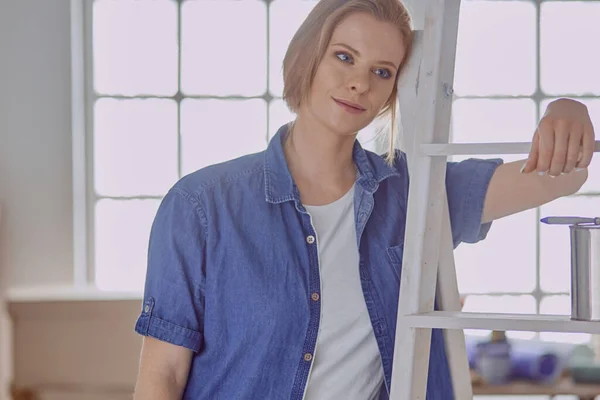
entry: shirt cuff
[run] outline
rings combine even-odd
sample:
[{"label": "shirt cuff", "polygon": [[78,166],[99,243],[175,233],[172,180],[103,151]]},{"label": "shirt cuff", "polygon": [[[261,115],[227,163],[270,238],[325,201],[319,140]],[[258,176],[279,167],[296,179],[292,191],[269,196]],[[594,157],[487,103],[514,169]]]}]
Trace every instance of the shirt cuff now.
[{"label": "shirt cuff", "polygon": [[202,333],[186,328],[160,318],[152,315],[154,301],[151,299],[144,302],[144,308],[137,320],[134,331],[143,336],[149,336],[171,344],[181,346],[191,350],[197,353],[201,348],[203,340]]}]

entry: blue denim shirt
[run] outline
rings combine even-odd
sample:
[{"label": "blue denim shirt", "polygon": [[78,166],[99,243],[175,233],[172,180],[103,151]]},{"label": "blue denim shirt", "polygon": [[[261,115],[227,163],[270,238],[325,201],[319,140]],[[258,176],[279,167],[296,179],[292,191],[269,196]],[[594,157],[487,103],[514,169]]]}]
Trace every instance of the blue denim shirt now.
[{"label": "blue denim shirt", "polygon": [[[320,296],[311,296],[320,291],[320,283],[316,235],[287,166],[282,145],[288,129],[284,125],[272,139],[265,151],[202,169],[184,177],[173,186],[161,203],[151,230],[146,281],[142,310],[135,327],[135,332],[191,349],[194,355],[183,399],[250,399],[302,399],[316,343],[320,317]],[[393,168],[380,156],[364,150],[356,141],[352,155],[358,171],[354,199],[356,238],[359,248],[361,286],[380,353],[385,378],[379,399],[388,399],[391,375],[409,184],[405,154],[398,151]],[[491,177],[501,160],[470,160],[448,164],[446,180],[454,243],[479,241],[485,237],[491,224],[480,224],[485,194]],[[450,400],[452,391],[442,332],[435,329],[432,335],[427,400]]]}]

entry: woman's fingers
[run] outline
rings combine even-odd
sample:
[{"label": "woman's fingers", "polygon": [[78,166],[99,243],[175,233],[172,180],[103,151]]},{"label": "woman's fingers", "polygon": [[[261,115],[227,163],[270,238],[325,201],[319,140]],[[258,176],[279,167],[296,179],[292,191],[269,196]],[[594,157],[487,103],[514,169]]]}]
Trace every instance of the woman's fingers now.
[{"label": "woman's fingers", "polygon": [[581,142],[582,146],[581,151],[581,158],[576,165],[577,168],[586,168],[590,165],[593,155],[595,148],[595,135],[593,126],[590,122],[590,124],[584,124],[583,128],[583,132]]},{"label": "woman's fingers", "polygon": [[532,143],[528,157],[527,161],[523,166],[521,170],[522,173],[529,173],[535,171],[537,166],[539,151],[539,131],[536,132],[533,138]]},{"label": "woman's fingers", "polygon": [[539,140],[539,152],[536,170],[539,174],[545,174],[550,168],[554,153],[555,141],[555,134],[553,124],[543,119],[540,123],[538,128]]},{"label": "woman's fingers", "polygon": [[583,133],[579,132],[578,134],[573,134],[569,135],[568,146],[566,161],[563,171],[563,173],[570,173],[575,169],[578,162],[581,158],[582,154],[582,139]]},{"label": "woman's fingers", "polygon": [[554,138],[552,158],[548,170],[549,175],[555,177],[563,173],[566,165],[568,151],[571,144],[571,138],[575,141],[575,145],[577,148],[581,138],[581,132],[572,131],[571,127],[565,121],[559,121],[554,124]]}]

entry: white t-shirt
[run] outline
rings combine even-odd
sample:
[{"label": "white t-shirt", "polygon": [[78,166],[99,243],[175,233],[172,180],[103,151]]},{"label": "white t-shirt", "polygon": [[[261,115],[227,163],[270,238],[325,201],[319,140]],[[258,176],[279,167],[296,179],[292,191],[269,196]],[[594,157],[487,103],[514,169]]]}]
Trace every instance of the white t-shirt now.
[{"label": "white t-shirt", "polygon": [[377,398],[383,381],[383,372],[380,355],[366,306],[359,276],[359,259],[354,216],[354,186],[352,189],[339,200],[324,206],[304,206],[311,216],[312,224],[316,230],[321,284],[321,317],[316,346],[304,398],[308,400],[369,400]]}]

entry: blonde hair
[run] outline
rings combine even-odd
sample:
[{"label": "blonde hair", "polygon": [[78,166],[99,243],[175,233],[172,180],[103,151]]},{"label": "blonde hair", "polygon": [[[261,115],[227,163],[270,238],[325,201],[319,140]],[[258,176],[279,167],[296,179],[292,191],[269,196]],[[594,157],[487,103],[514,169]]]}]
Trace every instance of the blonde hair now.
[{"label": "blonde hair", "polygon": [[391,127],[388,138],[389,152],[387,156],[387,161],[392,164],[395,154],[397,103],[397,85],[400,74],[407,62],[411,53],[413,41],[413,31],[412,22],[409,12],[400,0],[320,0],[307,17],[292,38],[283,61],[283,72],[284,84],[283,97],[291,111],[297,113],[301,104],[307,100],[317,70],[328,46],[334,30],[343,19],[356,12],[366,12],[371,14],[379,21],[391,23],[399,28],[405,47],[405,55],[398,69],[392,93],[377,117],[389,114],[391,118]]}]

